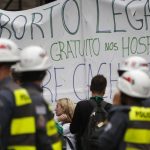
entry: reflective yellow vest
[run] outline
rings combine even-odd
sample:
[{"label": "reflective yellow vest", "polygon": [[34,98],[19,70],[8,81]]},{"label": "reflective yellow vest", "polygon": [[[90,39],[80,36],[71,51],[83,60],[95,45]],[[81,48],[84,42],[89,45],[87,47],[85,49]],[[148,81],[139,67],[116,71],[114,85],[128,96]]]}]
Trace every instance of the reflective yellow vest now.
[{"label": "reflective yellow vest", "polygon": [[34,114],[34,110],[32,105],[32,101],[26,89],[18,87],[18,86],[14,84],[10,84],[8,88],[13,92],[14,96],[14,105],[15,103],[14,111],[12,115],[12,117],[10,125],[10,134],[8,140],[8,145],[7,149],[10,150],[36,150],[35,135],[36,130],[36,126]]},{"label": "reflective yellow vest", "polygon": [[124,141],[126,144],[126,150],[150,150],[150,108],[140,107],[132,106],[129,113],[129,121],[128,128],[126,130],[124,137]]},{"label": "reflective yellow vest", "polygon": [[46,126],[47,128],[47,134],[50,138],[51,136],[51,139],[53,139],[51,143],[52,145],[52,149],[55,150],[62,150],[62,141],[61,141],[59,136],[58,138],[58,130],[57,130],[55,121],[53,119],[49,121],[48,121]]},{"label": "reflective yellow vest", "polygon": [[[7,150],[35,150],[37,149],[36,146],[37,145],[35,137],[36,131],[36,126],[35,113],[35,109],[33,105],[32,101],[29,95],[27,90],[23,88],[21,88],[17,85],[13,83],[11,83],[7,86],[4,87],[8,89],[13,93],[14,97],[14,108],[10,125],[10,133],[9,133]],[[54,137],[57,135],[57,129],[55,123],[53,119],[52,119],[47,122],[46,127],[47,135],[53,138],[53,141],[50,141],[52,145],[52,149],[55,150],[62,150],[62,145],[61,141]]]},{"label": "reflective yellow vest", "polygon": [[[62,142],[58,133],[58,131],[56,127],[56,124],[53,118],[53,115],[51,111],[49,106],[48,105],[44,100],[43,98],[43,105],[45,105],[47,113],[46,115],[48,116],[44,119],[46,119],[46,133],[49,139],[49,141],[51,145],[52,150],[62,150]],[[36,94],[37,96],[40,95],[39,91],[35,88],[28,88],[28,85],[26,88],[32,99],[32,95],[33,97],[33,101],[35,100],[34,98]]]}]

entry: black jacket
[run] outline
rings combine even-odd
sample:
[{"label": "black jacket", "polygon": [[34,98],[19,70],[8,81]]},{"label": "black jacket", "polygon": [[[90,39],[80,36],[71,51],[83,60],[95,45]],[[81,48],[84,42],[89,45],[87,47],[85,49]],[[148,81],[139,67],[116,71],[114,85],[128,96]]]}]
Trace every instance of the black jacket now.
[{"label": "black jacket", "polygon": [[[77,146],[79,146],[79,148],[77,148],[81,150],[82,149],[81,146],[81,140],[80,140],[88,124],[90,116],[94,108],[94,105],[88,100],[83,100],[85,101],[81,101],[77,103],[74,114],[70,127],[71,134],[72,133],[77,135]],[[106,102],[104,100],[103,103],[107,103],[105,105],[105,110],[108,111],[109,111],[109,110],[111,106],[112,105]]]},{"label": "black jacket", "polygon": [[125,147],[125,143],[121,142],[123,141],[124,134],[128,124],[129,119],[128,117],[128,113],[130,109],[129,107],[119,107],[115,106],[117,107],[112,108],[109,114],[108,123],[104,129],[103,133],[102,133],[97,141],[91,141],[93,147],[97,149],[104,150],[120,150],[120,147]]},{"label": "black jacket", "polygon": [[[28,95],[27,91],[13,82],[13,80],[9,77],[8,77],[1,81],[0,82],[0,131],[0,139],[1,147],[0,149],[4,150],[11,146],[12,150],[14,146],[19,146],[25,149],[25,145],[31,147],[35,147],[35,126],[34,111],[32,105],[32,101]],[[30,123],[26,122],[27,119]],[[19,127],[18,125],[21,123]]]},{"label": "black jacket", "polygon": [[[90,142],[94,145],[91,146],[95,149],[104,150],[124,150],[126,147],[126,142],[125,144],[123,137],[124,139],[124,135],[126,131],[126,130],[131,123],[129,121],[129,113],[131,106],[113,106],[109,113],[108,122],[105,127],[102,134],[100,135],[98,140],[96,141],[94,140]],[[150,100],[143,100],[140,106],[144,106],[145,108],[150,106]],[[143,120],[142,124],[144,122]],[[136,120],[135,122],[137,123]]]},{"label": "black jacket", "polygon": [[[49,133],[53,133],[54,130],[58,130],[56,128],[56,124],[52,126],[47,127],[47,124],[54,120],[53,118],[54,116],[51,110],[49,109],[47,104],[41,94],[42,92],[42,88],[39,86],[33,83],[26,83],[22,85],[22,86],[27,89],[32,100],[34,109],[35,109],[36,127],[37,127],[36,138],[37,150],[42,150],[42,149],[46,150],[50,150],[52,149],[52,145],[58,142],[60,142],[60,139],[58,133],[56,133],[52,135],[48,135],[48,131]],[[48,129],[49,131],[46,130]]]}]

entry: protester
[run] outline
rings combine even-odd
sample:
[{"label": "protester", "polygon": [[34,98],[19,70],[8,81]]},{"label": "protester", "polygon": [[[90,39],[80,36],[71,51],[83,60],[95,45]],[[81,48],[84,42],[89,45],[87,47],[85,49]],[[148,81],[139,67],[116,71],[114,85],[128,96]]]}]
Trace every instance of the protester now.
[{"label": "protester", "polygon": [[[149,68],[147,60],[142,57],[138,56],[132,56],[127,58],[122,62],[122,63],[119,69],[118,70],[118,75],[120,76],[127,71],[139,69],[137,70],[141,70],[147,73],[148,75],[149,73]],[[120,99],[120,94],[118,90],[116,91],[115,92],[113,99],[113,104],[116,105],[120,104],[119,101],[120,103],[119,97]]]},{"label": "protester", "polygon": [[[34,149],[40,150],[44,149],[45,150],[61,150],[62,148],[61,142],[58,133],[56,126],[56,124],[53,118],[54,116],[43,97],[42,96],[42,91],[41,84],[46,74],[46,70],[50,67],[48,55],[46,53],[41,47],[35,46],[29,46],[21,51],[20,56],[20,62],[16,64],[14,68],[16,72],[20,73],[20,79],[19,79],[21,86],[27,89],[32,101],[29,102],[32,103],[32,110],[27,112],[22,112],[25,114],[30,116],[31,115],[33,116],[35,120],[35,124],[32,125],[28,120],[25,123],[29,129],[32,127],[33,128],[32,135],[32,142],[28,137],[28,141],[30,141],[30,145],[33,141],[35,147]],[[19,121],[18,124],[22,129],[22,124],[19,124]],[[27,150],[26,148],[24,149],[21,148],[21,150]],[[23,107],[21,111],[24,111]],[[23,143],[26,144],[26,142]]]},{"label": "protester", "polygon": [[[81,101],[77,103],[71,125],[70,124],[70,129],[71,133],[76,134],[77,136],[77,149],[82,150],[87,145],[84,144],[83,136],[84,132],[87,127],[90,116],[94,108],[94,106],[90,101],[90,100],[99,102],[104,104],[101,106],[108,112],[111,106],[112,105],[108,103],[103,100],[103,96],[104,96],[107,83],[107,82],[106,78],[102,75],[96,75],[96,76],[92,78],[91,82],[90,89],[92,93],[92,97],[88,100]],[[82,140],[82,144],[81,143]]]},{"label": "protester", "polygon": [[71,133],[69,128],[72,121],[73,116],[74,112],[75,106],[74,102],[71,99],[67,98],[62,98],[57,100],[57,103],[55,111],[56,111],[57,120],[62,127],[63,131],[62,133],[63,137],[66,142],[66,150],[76,150],[76,146],[74,145],[76,145],[75,136],[72,134]]},{"label": "protester", "polygon": [[110,112],[110,116],[108,120],[108,122],[103,132],[99,137],[100,138],[96,141],[91,141],[93,147],[96,147],[97,149],[104,150],[125,150],[129,149],[133,150],[146,150],[150,149],[150,133],[149,135],[150,129],[149,130],[150,124],[150,112],[150,108],[144,107],[143,106],[142,101],[150,97],[150,79],[148,75],[144,72],[139,70],[134,70],[126,72],[119,78],[117,86],[120,92],[120,107],[119,105],[113,108]]}]

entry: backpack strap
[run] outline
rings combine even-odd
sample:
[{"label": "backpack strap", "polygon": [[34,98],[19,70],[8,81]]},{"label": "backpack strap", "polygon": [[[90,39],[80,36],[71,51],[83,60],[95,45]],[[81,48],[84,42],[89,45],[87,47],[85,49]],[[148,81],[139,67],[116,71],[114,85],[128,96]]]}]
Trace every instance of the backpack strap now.
[{"label": "backpack strap", "polygon": [[103,100],[103,97],[95,96],[97,97],[91,97],[89,101],[90,101],[90,102],[93,106],[94,108],[99,107],[100,107],[105,111],[108,113],[112,106],[113,105]]},{"label": "backpack strap", "polygon": [[91,105],[95,108],[97,105],[97,103],[94,99],[90,99],[89,101]]},{"label": "backpack strap", "polygon": [[91,97],[89,101],[90,101],[90,102],[93,107],[93,108],[92,112],[90,116],[92,116],[94,112],[94,116],[96,112],[96,114],[100,114],[102,115],[97,115],[95,116],[95,120],[99,120],[100,118],[99,119],[100,116],[103,117],[104,121],[108,116],[108,114],[111,104],[109,105],[110,104],[104,101],[103,102],[103,98],[101,101],[97,101],[96,102],[95,97]]},{"label": "backpack strap", "polygon": [[[100,109],[104,109],[105,105],[106,106],[104,101],[104,105],[102,102],[103,102],[103,98],[101,97],[91,97],[89,101],[93,107],[93,111],[95,111],[95,109],[99,108]],[[97,101],[97,99],[98,99],[98,100]]]},{"label": "backpack strap", "polygon": [[75,150],[73,145],[71,141],[67,136],[63,136],[65,140],[66,140],[69,145],[71,149],[71,150]]},{"label": "backpack strap", "polygon": [[104,101],[102,101],[101,104],[102,108],[103,107],[108,113],[111,108],[112,106],[113,105]]}]

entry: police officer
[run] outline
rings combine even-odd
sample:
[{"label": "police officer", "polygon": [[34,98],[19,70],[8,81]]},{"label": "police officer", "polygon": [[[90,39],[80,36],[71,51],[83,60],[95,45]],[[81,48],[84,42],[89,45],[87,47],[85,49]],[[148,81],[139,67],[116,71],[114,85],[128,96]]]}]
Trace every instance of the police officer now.
[{"label": "police officer", "polygon": [[[55,122],[54,123],[53,117],[53,113],[52,113],[43,97],[41,96],[42,92],[41,84],[46,74],[46,70],[50,67],[48,55],[46,53],[41,47],[35,46],[29,46],[21,51],[20,56],[20,62],[16,64],[15,68],[14,66],[16,72],[20,73],[20,82],[22,86],[22,87],[26,88],[32,100],[33,105],[33,109],[36,117],[35,119],[36,123],[36,131],[37,129],[36,136],[36,146],[37,150],[52,150],[50,149],[57,150],[61,150],[62,148],[61,142],[58,133]],[[31,123],[27,122],[25,123],[29,124]]]},{"label": "police officer", "polygon": [[134,70],[138,69],[143,71],[147,73],[149,73],[149,68],[147,60],[145,58],[138,56],[133,56],[126,58],[122,63],[119,69],[118,70],[118,75],[121,76],[124,72],[132,70]]},{"label": "police officer", "polygon": [[[17,46],[13,41],[6,39],[0,38],[0,149],[9,149],[9,145],[13,144],[17,146],[17,140],[16,138],[18,134],[20,137],[20,141],[22,140],[21,134],[22,132],[26,132],[24,128],[22,127],[20,131],[18,127],[19,118],[21,122],[22,117],[19,113],[17,117],[18,110],[19,110],[21,106],[24,107],[22,103],[23,99],[21,96],[25,96],[29,103],[30,99],[26,90],[21,88],[13,82],[12,78],[11,77],[11,66],[15,64],[15,63],[19,61],[18,51],[18,47]],[[20,125],[23,126],[23,124]],[[30,132],[31,131],[27,132],[30,133]],[[29,118],[24,118],[27,119]],[[27,129],[28,125],[26,128]]]},{"label": "police officer", "polygon": [[[118,75],[120,76],[127,71],[134,70],[136,69],[141,70],[147,73],[148,75],[149,73],[149,68],[147,60],[142,57],[138,56],[131,56],[127,58],[121,63],[119,70],[118,68]],[[117,90],[116,89],[113,99],[113,103],[114,105],[118,105],[120,101],[119,99],[120,95],[119,91]],[[147,105],[148,102],[150,107],[150,102],[146,101],[143,101],[143,105]]]},{"label": "police officer", "polygon": [[149,150],[150,148],[150,108],[148,107],[143,107],[142,101],[147,98],[150,97],[150,81],[149,77],[145,72],[138,70],[131,70],[133,71],[126,72],[119,78],[118,83],[118,88],[120,92],[120,94],[121,106],[117,106],[111,110],[110,115],[110,117],[106,126],[104,129],[103,133],[102,133],[97,141],[92,141],[93,146],[97,147],[97,149],[104,150]]}]

